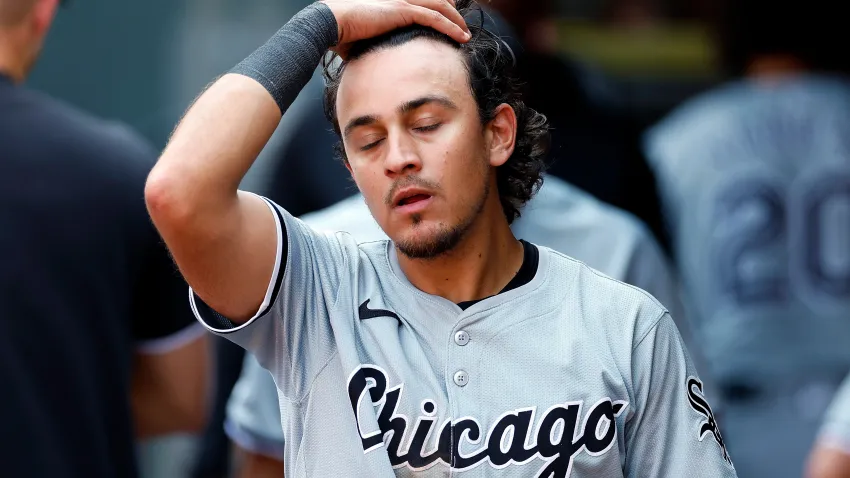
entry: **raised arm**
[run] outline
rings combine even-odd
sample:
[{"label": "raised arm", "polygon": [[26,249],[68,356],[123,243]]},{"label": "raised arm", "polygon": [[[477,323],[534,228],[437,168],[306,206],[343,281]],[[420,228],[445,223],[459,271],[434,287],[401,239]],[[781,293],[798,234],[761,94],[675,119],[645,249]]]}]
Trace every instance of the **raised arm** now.
[{"label": "raised arm", "polygon": [[371,37],[414,23],[430,26],[460,41],[468,40],[465,23],[449,0],[328,0],[313,4],[301,11],[266,43],[230,72],[212,84],[194,103],[177,127],[158,163],[148,178],[145,195],[149,213],[183,275],[196,293],[207,305],[234,322],[244,322],[254,315],[262,303],[274,270],[277,251],[277,228],[274,214],[262,199],[238,190],[238,185],[275,130],[282,115],[306,83],[327,49],[335,46],[342,53],[350,42]]}]

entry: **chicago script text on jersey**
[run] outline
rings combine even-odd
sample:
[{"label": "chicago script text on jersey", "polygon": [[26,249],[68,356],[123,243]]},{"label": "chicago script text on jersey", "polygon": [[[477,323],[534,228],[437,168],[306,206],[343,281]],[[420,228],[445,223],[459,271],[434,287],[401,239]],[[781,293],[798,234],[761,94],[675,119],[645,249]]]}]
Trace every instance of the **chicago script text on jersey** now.
[{"label": "chicago script text on jersey", "polygon": [[[348,381],[348,393],[365,454],[385,446],[393,468],[407,467],[414,471],[422,471],[438,464],[447,465],[458,472],[486,464],[497,469],[513,465],[526,465],[539,458],[545,462],[535,476],[570,477],[574,457],[583,452],[593,456],[603,455],[611,449],[616,441],[616,419],[626,410],[629,402],[604,397],[591,406],[586,414],[582,414],[583,400],[556,404],[543,412],[539,420],[535,420],[537,406],[508,411],[499,416],[486,431],[475,417],[447,418],[439,426],[436,400],[426,399],[421,402],[420,416],[413,422],[406,415],[397,413],[404,387],[403,383],[389,389],[386,371],[374,365],[362,365],[351,374]],[[379,430],[364,431],[360,405],[364,399],[379,409],[377,420]],[[476,451],[466,454],[461,452],[461,441],[480,446]]]}]

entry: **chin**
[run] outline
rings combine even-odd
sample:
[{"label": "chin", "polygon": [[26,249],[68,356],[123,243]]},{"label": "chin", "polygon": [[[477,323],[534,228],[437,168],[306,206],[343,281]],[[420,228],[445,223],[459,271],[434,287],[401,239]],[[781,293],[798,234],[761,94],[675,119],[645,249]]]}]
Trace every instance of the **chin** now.
[{"label": "chin", "polygon": [[413,225],[407,227],[406,233],[393,240],[397,248],[402,254],[411,259],[434,259],[454,249],[463,237],[468,228],[457,226],[450,227],[443,223],[429,224],[419,218],[413,217]]}]

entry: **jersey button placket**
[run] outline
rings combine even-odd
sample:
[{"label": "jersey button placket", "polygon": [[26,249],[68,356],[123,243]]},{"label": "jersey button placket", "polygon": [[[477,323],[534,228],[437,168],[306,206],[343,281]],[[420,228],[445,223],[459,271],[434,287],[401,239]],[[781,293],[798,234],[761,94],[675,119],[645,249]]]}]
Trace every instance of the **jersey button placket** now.
[{"label": "jersey button placket", "polygon": [[[448,396],[450,403],[451,415],[454,421],[464,417],[474,416],[476,408],[474,404],[478,395],[478,387],[481,383],[470,383],[477,378],[469,374],[476,371],[474,364],[478,363],[475,359],[477,344],[473,343],[474,337],[461,322],[466,322],[462,319],[448,335],[448,367],[449,373],[447,378],[450,379]],[[451,451],[455,453],[469,453],[476,447],[466,438],[461,438],[459,443],[460,449]],[[448,476],[458,476],[459,472],[450,472]]]},{"label": "jersey button placket", "polygon": [[[461,369],[454,372],[453,379],[454,383],[459,387],[465,387],[469,381],[469,374],[465,370]],[[454,342],[457,346],[464,347],[470,342],[470,336],[465,330],[460,330],[455,332],[453,338]]]}]

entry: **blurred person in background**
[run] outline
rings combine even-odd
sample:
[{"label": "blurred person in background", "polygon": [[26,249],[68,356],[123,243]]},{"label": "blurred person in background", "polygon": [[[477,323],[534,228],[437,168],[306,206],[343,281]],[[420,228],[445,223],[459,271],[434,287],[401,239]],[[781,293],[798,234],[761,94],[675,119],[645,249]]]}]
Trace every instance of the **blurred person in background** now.
[{"label": "blurred person in background", "polygon": [[825,416],[824,422],[819,433],[816,445],[810,456],[808,466],[806,478],[850,478],[850,375],[848,375]]},{"label": "blurred person in background", "polygon": [[710,367],[705,371],[719,386],[723,435],[741,478],[800,477],[826,407],[850,367],[850,115],[850,90],[845,19],[836,3],[824,0],[793,3],[764,0],[727,0],[719,4],[714,19],[724,66],[731,75],[727,83],[683,104],[646,134],[646,151],[658,177],[677,260],[688,296],[697,339]]},{"label": "blurred person in background", "polygon": [[186,303],[187,288],[147,216],[143,194],[145,179],[158,154],[143,140],[120,124],[104,121],[21,85],[37,60],[60,0],[0,0],[0,200],[5,205],[0,212],[0,307],[3,332],[0,336],[0,379],[6,390],[0,397],[0,408],[7,411],[0,429],[0,458],[4,477],[130,478],[137,476],[136,439],[200,428],[204,416],[206,339]]},{"label": "blurred person in background", "polygon": [[[226,403],[236,382],[239,378],[246,351],[223,338],[216,336],[208,338],[212,352],[212,390],[210,396],[209,412],[204,421],[204,428],[193,443],[197,447],[189,461],[187,475],[192,478],[229,478],[233,466],[229,440],[223,429]],[[163,458],[155,456],[150,459],[158,463],[162,462]],[[182,473],[182,469],[172,473]],[[174,459],[165,458],[171,463]],[[176,451],[171,446],[171,452]]]}]

